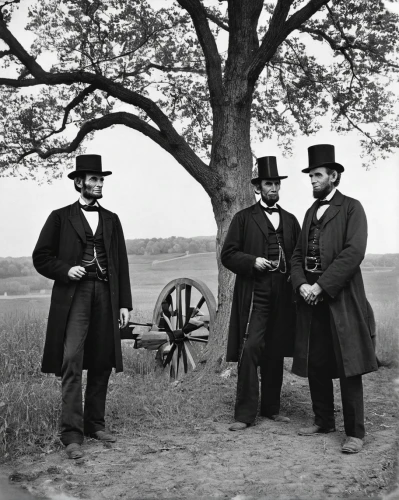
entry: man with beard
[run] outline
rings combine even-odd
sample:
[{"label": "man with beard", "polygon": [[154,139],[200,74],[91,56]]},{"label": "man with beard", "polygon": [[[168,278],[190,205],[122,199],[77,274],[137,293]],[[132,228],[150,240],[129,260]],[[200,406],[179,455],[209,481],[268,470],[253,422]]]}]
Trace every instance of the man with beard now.
[{"label": "man with beard", "polygon": [[[113,366],[118,371],[122,370],[121,344],[118,323],[123,327],[127,326],[129,312],[132,308],[128,261],[122,228],[117,215],[101,207],[97,200],[101,199],[104,177],[113,173],[109,171],[102,171],[101,155],[81,155],[76,158],[76,170],[67,176],[74,181],[75,188],[80,194],[79,200],[73,204],[52,212],[44,225],[33,253],[33,263],[38,272],[55,282],[52,294],[42,365],[43,373],[54,373],[62,378],[61,440],[66,447],[68,457],[75,459],[83,456],[81,445],[85,435],[106,442],[115,442],[116,438],[105,430],[105,404],[109,377]],[[84,412],[82,406],[82,369],[87,369],[87,379]]]},{"label": "man with beard", "polygon": [[261,198],[259,202],[235,214],[230,226],[221,254],[221,260],[224,266],[236,274],[236,278],[230,322],[226,361],[238,362],[238,375],[235,411],[235,423],[230,426],[230,430],[235,431],[243,430],[253,423],[257,413],[259,390],[259,385],[257,369],[260,364],[261,376],[261,415],[278,422],[288,422],[290,418],[280,415],[280,395],[283,378],[283,366],[284,356],[292,356],[295,324],[295,311],[292,300],[292,290],[289,281],[289,263],[300,231],[300,227],[296,218],[276,204],[279,199],[281,180],[287,177],[278,175],[276,156],[258,158],[258,177],[251,180]]},{"label": "man with beard", "polygon": [[343,195],[337,189],[344,167],[335,161],[335,151],[333,145],[321,144],[308,148],[309,167],[301,171],[309,175],[316,200],[306,213],[301,233],[291,261],[292,288],[300,294],[297,305],[297,326],[295,350],[292,371],[299,376],[308,376],[313,409],[315,416],[314,425],[299,430],[299,435],[310,436],[335,431],[333,386],[332,379],[339,377],[346,437],[341,450],[346,453],[357,453],[362,449],[365,432],[363,399],[362,374],[377,370],[377,362],[373,345],[374,325],[373,312],[366,299],[360,266],[365,254],[367,239],[367,223],[365,213],[359,201]]}]

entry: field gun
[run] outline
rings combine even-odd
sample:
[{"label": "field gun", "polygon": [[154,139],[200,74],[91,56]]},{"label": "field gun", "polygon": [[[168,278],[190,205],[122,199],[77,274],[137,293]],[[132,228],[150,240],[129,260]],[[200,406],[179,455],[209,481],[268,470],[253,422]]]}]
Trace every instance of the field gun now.
[{"label": "field gun", "polygon": [[[157,351],[156,359],[165,369],[169,369],[170,379],[175,379],[182,375],[182,366],[184,374],[194,370],[202,358],[212,330],[216,313],[216,301],[208,286],[200,280],[188,278],[177,278],[168,283],[161,292],[155,305],[151,322],[141,323],[130,321],[127,327],[121,331],[121,338],[134,340],[134,347]],[[147,331],[137,333],[133,332],[136,326],[148,327]]]}]

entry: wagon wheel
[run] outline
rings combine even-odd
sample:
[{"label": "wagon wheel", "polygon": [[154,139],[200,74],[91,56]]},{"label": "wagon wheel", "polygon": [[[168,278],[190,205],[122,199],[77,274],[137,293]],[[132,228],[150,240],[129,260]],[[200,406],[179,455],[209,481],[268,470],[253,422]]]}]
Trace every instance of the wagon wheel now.
[{"label": "wagon wheel", "polygon": [[164,367],[169,367],[170,377],[176,379],[184,373],[195,369],[208,342],[216,314],[216,302],[212,293],[205,283],[197,279],[183,278],[177,278],[168,283],[161,292],[154,308],[152,323],[161,331],[166,332],[168,339],[158,350],[157,358],[161,360]]}]

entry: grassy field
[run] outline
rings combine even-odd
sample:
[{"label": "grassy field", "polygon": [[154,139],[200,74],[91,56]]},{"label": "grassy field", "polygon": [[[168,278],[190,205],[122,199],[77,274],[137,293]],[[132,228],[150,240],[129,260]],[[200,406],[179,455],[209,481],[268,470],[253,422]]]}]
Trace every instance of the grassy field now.
[{"label": "grassy field", "polygon": [[[6,458],[16,454],[28,453],[32,450],[47,450],[56,445],[60,398],[60,383],[57,378],[40,374],[40,364],[46,321],[50,299],[48,295],[41,297],[28,297],[0,299],[0,454]],[[172,255],[148,256],[129,256],[132,290],[135,307],[133,318],[139,321],[150,321],[156,300],[162,288],[171,280],[178,277],[189,277],[202,279],[217,297],[217,268],[214,252],[177,259]],[[117,419],[118,410],[129,415],[131,404],[130,398],[113,397],[132,384],[131,378],[135,377],[135,388],[144,400],[150,390],[152,399],[157,398],[164,414],[179,414],[180,399],[173,402],[174,408],[166,401],[168,381],[163,377],[155,377],[154,352],[133,349],[131,345],[123,343],[125,372],[113,378],[109,411]],[[363,273],[367,294],[375,312],[378,333],[377,354],[385,366],[392,366],[398,359],[398,329],[399,319],[398,296],[398,274],[393,272]]]}]

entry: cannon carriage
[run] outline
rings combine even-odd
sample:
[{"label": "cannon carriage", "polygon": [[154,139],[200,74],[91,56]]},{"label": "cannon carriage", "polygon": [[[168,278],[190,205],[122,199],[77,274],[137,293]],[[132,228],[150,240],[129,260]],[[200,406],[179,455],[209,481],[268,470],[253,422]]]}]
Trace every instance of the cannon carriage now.
[{"label": "cannon carriage", "polygon": [[[183,277],[172,280],[165,286],[158,297],[153,312],[152,321],[147,323],[130,322],[125,333],[121,332],[121,338],[134,340],[134,347],[157,351],[155,358],[169,373],[171,379],[176,379],[196,368],[203,357],[213,328],[216,312],[216,300],[207,285],[198,279],[187,278]],[[134,331],[136,326],[145,327],[149,329],[138,333]]]}]

